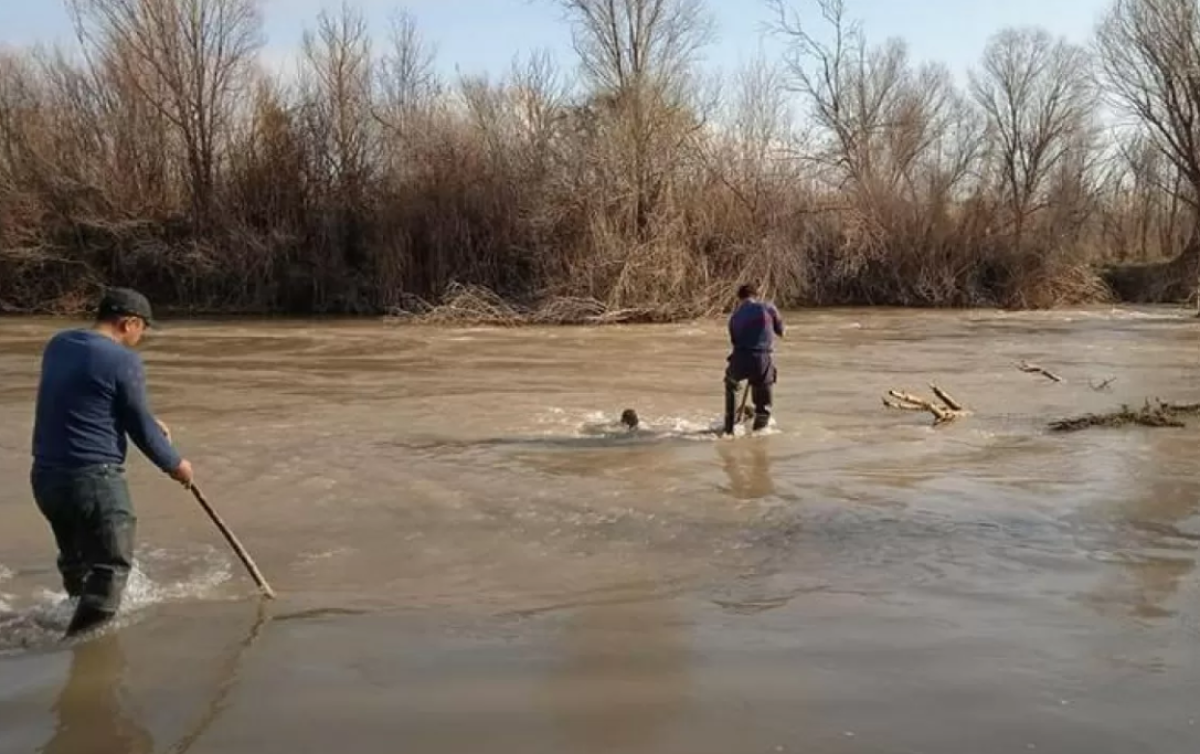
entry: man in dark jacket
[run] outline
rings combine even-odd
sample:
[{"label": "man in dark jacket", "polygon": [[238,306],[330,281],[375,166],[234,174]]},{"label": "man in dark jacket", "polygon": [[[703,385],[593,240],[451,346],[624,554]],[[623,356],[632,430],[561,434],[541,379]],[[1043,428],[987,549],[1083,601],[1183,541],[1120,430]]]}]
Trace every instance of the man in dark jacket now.
[{"label": "man in dark jacket", "polygon": [[124,474],[127,435],[159,469],[184,485],[192,484],[192,467],[173,449],[168,428],[154,417],[148,404],[143,363],[134,349],[154,320],[147,298],[130,289],[111,289],[103,296],[92,328],[62,331],[50,339],[43,352],[33,433],[31,483],[36,503],[52,529],[59,553],[57,563],[66,593],[79,600],[67,636],[98,627],[112,618],[119,607],[133,559],[136,520]]},{"label": "man in dark jacket", "polygon": [[738,304],[729,319],[728,328],[733,350],[729,356],[725,377],[725,403],[724,434],[734,434],[736,399],[739,383],[748,380],[755,411],[753,430],[757,431],[768,426],[772,403],[772,393],[777,374],[773,361],[774,338],[784,336],[784,325],[776,308],[771,304],[759,300],[757,289],[750,284],[740,286],[737,293]]}]

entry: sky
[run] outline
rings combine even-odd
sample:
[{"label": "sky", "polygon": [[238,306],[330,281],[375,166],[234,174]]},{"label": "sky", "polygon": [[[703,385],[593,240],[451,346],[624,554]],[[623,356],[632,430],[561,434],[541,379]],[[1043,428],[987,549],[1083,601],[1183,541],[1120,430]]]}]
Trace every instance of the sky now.
[{"label": "sky", "polygon": [[[1078,43],[1087,43],[1095,25],[1112,0],[845,0],[849,17],[862,21],[869,41],[880,42],[889,37],[903,37],[914,60],[944,62],[962,83],[992,34],[1007,26],[1039,26]],[[570,29],[553,0],[346,0],[362,11],[377,38],[382,42],[388,34],[390,13],[402,7],[415,17],[423,37],[436,46],[441,72],[504,75],[517,55],[544,50],[567,68],[575,66]],[[707,0],[707,6],[715,17],[717,38],[704,52],[703,64],[711,70],[731,71],[763,51],[771,58],[779,49],[777,40],[763,34],[763,24],[771,18],[764,0]],[[0,45],[19,47],[37,43],[73,45],[73,37],[63,0],[3,0],[0,4]],[[322,8],[337,9],[342,0],[264,0],[265,61],[285,70],[297,51],[304,28],[311,27]],[[805,18],[820,23],[815,0],[787,0]]]}]

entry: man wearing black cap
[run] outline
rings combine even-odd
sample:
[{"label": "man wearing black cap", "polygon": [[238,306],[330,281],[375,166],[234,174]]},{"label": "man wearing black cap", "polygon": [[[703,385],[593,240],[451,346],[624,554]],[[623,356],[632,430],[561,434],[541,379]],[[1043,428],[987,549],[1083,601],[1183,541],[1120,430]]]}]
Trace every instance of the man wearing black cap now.
[{"label": "man wearing black cap", "polygon": [[754,406],[753,430],[757,431],[767,427],[770,419],[773,387],[778,375],[773,361],[774,338],[784,336],[784,325],[775,305],[759,300],[757,288],[750,283],[739,287],[737,293],[738,303],[729,319],[728,328],[732,346],[724,379],[725,399],[724,434],[732,435],[734,431],[736,395],[739,383],[743,380],[748,381]]},{"label": "man wearing black cap", "polygon": [[37,505],[50,524],[59,552],[57,563],[67,595],[79,599],[67,636],[97,627],[111,619],[119,607],[133,559],[136,520],[124,473],[128,436],[157,467],[185,486],[192,483],[192,467],[172,446],[168,428],[153,416],[147,398],[143,363],[135,350],[146,328],[155,325],[150,305],[144,296],[130,289],[109,289],[101,299],[92,328],[63,331],[51,338],[43,352],[33,434],[32,488]]}]

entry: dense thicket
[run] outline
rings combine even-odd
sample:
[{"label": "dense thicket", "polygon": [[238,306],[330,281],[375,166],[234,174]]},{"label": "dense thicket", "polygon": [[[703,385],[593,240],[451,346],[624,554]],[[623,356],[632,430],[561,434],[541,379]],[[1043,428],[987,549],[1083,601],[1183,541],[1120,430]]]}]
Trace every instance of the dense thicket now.
[{"label": "dense thicket", "polygon": [[713,29],[701,0],[544,0],[565,9],[578,56],[568,70],[534,54],[500,80],[439,78],[433,53],[408,15],[398,12],[383,48],[350,6],[318,17],[304,41],[297,75],[272,78],[259,63],[262,18],[256,0],[69,0],[80,43],[77,51],[0,51],[0,308],[15,311],[75,310],[105,282],[139,286],[160,305],[205,311],[384,312],[438,299],[448,290],[491,291],[508,303],[558,302],[542,312],[648,311],[695,315],[727,304],[733,284],[754,279],[785,305],[866,304],[1041,307],[1110,297],[1178,299],[1191,295],[1197,275],[1196,223],[1200,190],[1200,93],[1190,74],[1200,61],[1196,0],[1115,0],[1092,45],[1079,47],[1034,28],[1000,30],[962,88],[941,65],[914,65],[900,40],[869,41],[838,0],[755,5],[788,43],[785,59],[761,61],[719,82],[697,63]]}]

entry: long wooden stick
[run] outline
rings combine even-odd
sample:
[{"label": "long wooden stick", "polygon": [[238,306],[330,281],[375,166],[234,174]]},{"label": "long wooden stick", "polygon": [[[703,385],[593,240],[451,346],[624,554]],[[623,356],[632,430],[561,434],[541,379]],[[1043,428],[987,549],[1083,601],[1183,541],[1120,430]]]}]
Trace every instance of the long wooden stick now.
[{"label": "long wooden stick", "polygon": [[254,580],[264,594],[269,598],[274,598],[275,594],[244,547],[213,508],[200,490],[195,484],[190,484],[189,488],[193,495],[209,516],[239,557]]}]

